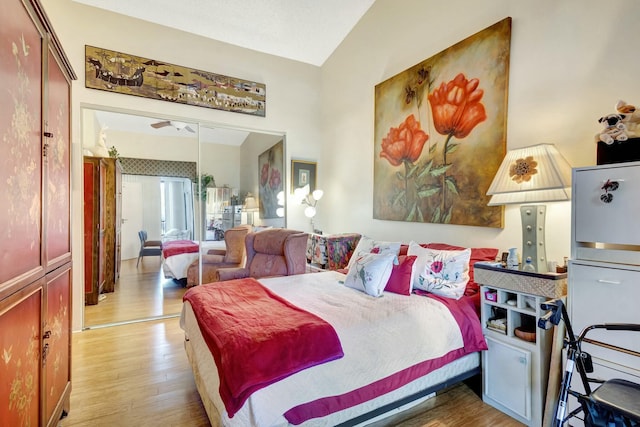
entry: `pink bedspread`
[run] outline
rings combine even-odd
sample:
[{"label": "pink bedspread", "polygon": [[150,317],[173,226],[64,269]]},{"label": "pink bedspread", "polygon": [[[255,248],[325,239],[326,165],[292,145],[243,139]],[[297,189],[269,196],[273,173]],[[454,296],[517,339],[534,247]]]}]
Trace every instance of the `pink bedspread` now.
[{"label": "pink bedspread", "polygon": [[162,249],[163,257],[167,258],[171,256],[185,253],[189,253],[198,252],[199,248],[199,245],[190,240],[175,240],[171,241],[163,242]]},{"label": "pink bedspread", "polygon": [[268,290],[252,277],[230,281],[213,283],[192,288],[186,292],[183,299],[191,304],[204,338],[214,357],[220,378],[220,394],[230,418],[240,409],[248,397],[255,391],[304,369],[342,357],[343,353],[339,339],[333,327],[320,318],[297,307]]}]

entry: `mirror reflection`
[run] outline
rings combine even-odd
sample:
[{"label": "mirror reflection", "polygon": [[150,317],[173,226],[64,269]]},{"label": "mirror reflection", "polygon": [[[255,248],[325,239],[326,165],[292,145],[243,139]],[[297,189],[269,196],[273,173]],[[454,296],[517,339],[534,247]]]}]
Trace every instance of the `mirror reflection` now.
[{"label": "mirror reflection", "polygon": [[179,315],[190,269],[196,272],[195,282],[199,283],[201,271],[200,253],[225,248],[225,230],[241,225],[286,227],[286,217],[265,215],[261,210],[260,194],[265,192],[260,180],[259,160],[275,146],[282,146],[282,155],[275,167],[284,176],[284,134],[242,130],[184,120],[166,119],[123,112],[108,111],[97,108],[82,108],[82,140],[84,160],[84,193],[85,245],[89,250],[85,251],[85,328]]}]

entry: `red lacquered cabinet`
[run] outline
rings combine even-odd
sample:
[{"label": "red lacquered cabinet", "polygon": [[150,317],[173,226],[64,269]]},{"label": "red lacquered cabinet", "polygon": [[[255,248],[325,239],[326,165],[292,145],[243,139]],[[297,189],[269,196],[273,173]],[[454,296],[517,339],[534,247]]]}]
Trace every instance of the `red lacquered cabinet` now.
[{"label": "red lacquered cabinet", "polygon": [[76,77],[38,0],[1,0],[0,5],[0,92],[4,94],[0,109],[0,180],[2,195],[0,215],[0,426],[55,426],[68,409],[71,386],[71,321],[70,120],[71,81]]}]

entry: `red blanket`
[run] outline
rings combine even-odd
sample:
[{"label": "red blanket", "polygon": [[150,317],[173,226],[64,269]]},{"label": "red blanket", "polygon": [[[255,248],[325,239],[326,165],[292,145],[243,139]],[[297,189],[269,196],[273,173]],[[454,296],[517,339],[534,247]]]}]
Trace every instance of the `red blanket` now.
[{"label": "red blanket", "polygon": [[220,394],[230,418],[240,409],[248,397],[255,391],[304,369],[344,356],[339,339],[333,327],[320,318],[295,306],[268,290],[253,278],[217,282],[192,288],[185,293],[184,300],[191,304],[204,338],[214,357],[220,378]]},{"label": "red blanket", "polygon": [[162,242],[162,247],[163,257],[166,258],[175,255],[186,253],[198,252],[199,248],[198,244],[190,240],[173,240],[173,241]]}]

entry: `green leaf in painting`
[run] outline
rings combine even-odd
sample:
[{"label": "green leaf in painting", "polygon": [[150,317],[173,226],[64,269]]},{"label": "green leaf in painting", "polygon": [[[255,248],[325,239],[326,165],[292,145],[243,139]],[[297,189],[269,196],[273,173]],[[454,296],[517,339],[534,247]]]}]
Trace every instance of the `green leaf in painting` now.
[{"label": "green leaf in painting", "polygon": [[410,178],[415,174],[419,167],[419,165],[415,165],[411,167],[411,168],[407,174],[407,178]]},{"label": "green leaf in painting", "polygon": [[417,178],[421,178],[430,172],[433,162],[433,160],[430,160],[423,168],[419,173]]},{"label": "green leaf in painting", "polygon": [[444,174],[451,166],[451,164],[447,165],[441,165],[437,167],[432,169],[430,173],[431,173],[431,175],[435,177]]},{"label": "green leaf in painting", "polygon": [[452,176],[448,176],[446,177],[445,178],[445,182],[447,186],[448,189],[453,193],[457,195],[459,195],[459,193],[457,187],[457,183],[454,177]]},{"label": "green leaf in painting", "polygon": [[450,206],[445,215],[443,219],[442,223],[450,223],[452,214],[452,210],[453,206]]},{"label": "green leaf in painting", "polygon": [[456,144],[452,143],[447,145],[446,152],[447,154],[455,152],[460,144]]},{"label": "green leaf in painting", "polygon": [[402,190],[398,192],[398,194],[394,197],[393,201],[393,205],[396,206],[401,203],[401,200],[405,197],[406,191],[404,190]]},{"label": "green leaf in painting", "polygon": [[408,221],[413,221],[415,218],[417,206],[416,203],[414,203],[406,219]]},{"label": "green leaf in painting", "polygon": [[431,217],[431,222],[434,223],[439,223],[440,221],[440,208],[438,207],[434,209],[434,210]]},{"label": "green leaf in painting", "polygon": [[396,177],[400,180],[404,180],[405,178],[405,176],[400,172],[396,172]]},{"label": "green leaf in painting", "polygon": [[430,146],[429,150],[429,154],[433,154],[436,150],[437,146],[437,144],[433,144],[435,145]]},{"label": "green leaf in painting", "polygon": [[418,192],[418,197],[422,199],[433,195],[440,191],[440,186],[436,185],[430,185],[428,186],[422,187]]}]

